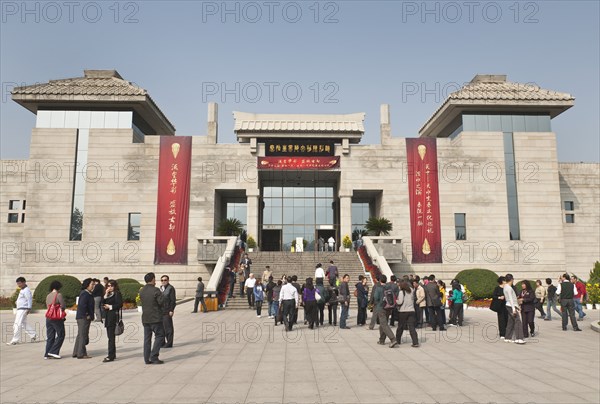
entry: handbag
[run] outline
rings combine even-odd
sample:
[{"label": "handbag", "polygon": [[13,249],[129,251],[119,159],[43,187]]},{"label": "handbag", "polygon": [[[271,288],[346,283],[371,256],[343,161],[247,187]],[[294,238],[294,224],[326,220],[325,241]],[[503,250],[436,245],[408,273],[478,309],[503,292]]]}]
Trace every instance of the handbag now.
[{"label": "handbag", "polygon": [[322,300],[321,294],[319,293],[318,289],[315,288],[315,298],[317,302],[321,302]]},{"label": "handbag", "polygon": [[51,305],[49,306],[45,315],[47,319],[54,320],[62,320],[66,317],[67,313],[66,312],[62,310],[61,305],[56,303],[56,301],[58,293],[56,293],[56,294]]},{"label": "handbag", "polygon": [[115,328],[115,336],[118,336],[123,334],[124,332],[124,324],[122,320],[122,308],[119,313],[119,320],[116,325]]}]

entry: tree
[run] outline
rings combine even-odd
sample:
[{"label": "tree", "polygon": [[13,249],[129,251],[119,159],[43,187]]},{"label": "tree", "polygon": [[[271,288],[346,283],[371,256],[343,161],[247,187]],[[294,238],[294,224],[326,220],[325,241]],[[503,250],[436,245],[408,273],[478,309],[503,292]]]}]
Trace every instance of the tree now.
[{"label": "tree", "polygon": [[367,236],[368,234],[368,233],[364,228],[355,228],[352,233],[352,240],[355,241],[362,237]]},{"label": "tree", "polygon": [[77,207],[73,212],[71,217],[70,236],[70,241],[78,241],[82,240],[83,215],[83,214]]},{"label": "tree", "polygon": [[594,265],[594,269],[590,271],[589,275],[589,279],[588,282],[593,284],[598,283],[600,283],[600,261],[596,261]]},{"label": "tree", "polygon": [[389,235],[389,234],[393,227],[391,222],[387,218],[381,217],[370,217],[367,221],[365,225],[365,229],[367,230],[369,234],[376,236],[385,235]]},{"label": "tree", "polygon": [[237,219],[233,218],[227,218],[222,220],[219,224],[217,228],[217,234],[220,236],[239,236],[243,230],[243,226],[241,222]]}]

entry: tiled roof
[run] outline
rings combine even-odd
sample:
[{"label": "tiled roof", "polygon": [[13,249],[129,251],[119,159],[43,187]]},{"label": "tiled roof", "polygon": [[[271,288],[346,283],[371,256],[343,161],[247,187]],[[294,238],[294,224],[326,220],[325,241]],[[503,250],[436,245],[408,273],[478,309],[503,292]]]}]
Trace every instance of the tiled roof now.
[{"label": "tiled roof", "polygon": [[[47,83],[36,84],[27,86],[13,88],[12,95],[52,95],[56,96],[67,95],[114,96],[143,96],[147,95],[147,91],[121,78],[116,71],[92,71],[86,70],[84,77],[56,80],[51,80]],[[97,72],[105,72],[100,74]]]},{"label": "tiled roof", "polygon": [[254,114],[239,112],[234,112],[235,125],[234,131],[284,131],[307,132],[364,132],[364,113],[345,115],[289,115],[283,114],[279,115],[273,114]]}]

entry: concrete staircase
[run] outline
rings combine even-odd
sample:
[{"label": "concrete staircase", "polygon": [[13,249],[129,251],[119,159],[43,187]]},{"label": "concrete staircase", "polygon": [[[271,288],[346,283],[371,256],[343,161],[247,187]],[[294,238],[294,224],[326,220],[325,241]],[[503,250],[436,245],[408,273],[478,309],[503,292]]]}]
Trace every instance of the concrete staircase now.
[{"label": "concrete staircase", "polygon": [[[298,275],[298,283],[303,284],[308,277],[312,277],[314,281],[315,267],[317,263],[321,263],[325,271],[329,265],[329,261],[333,260],[338,269],[340,277],[347,273],[350,277],[349,287],[351,295],[353,294],[359,275],[365,275],[359,258],[356,252],[312,252],[295,253],[287,252],[261,252],[249,253],[249,256],[253,263],[251,267],[251,272],[255,274],[255,277],[261,277],[266,265],[269,265],[273,274],[274,280],[280,279],[284,274],[289,276]],[[235,298],[227,300],[226,309],[244,309],[248,310],[247,298],[240,298],[239,293],[239,284],[236,284],[234,291]],[[352,295],[351,304],[351,308],[356,308],[356,298]],[[371,280],[367,276],[370,291],[372,287]],[[328,286],[328,281],[326,277],[324,285]],[[267,307],[265,303],[263,310]]]}]

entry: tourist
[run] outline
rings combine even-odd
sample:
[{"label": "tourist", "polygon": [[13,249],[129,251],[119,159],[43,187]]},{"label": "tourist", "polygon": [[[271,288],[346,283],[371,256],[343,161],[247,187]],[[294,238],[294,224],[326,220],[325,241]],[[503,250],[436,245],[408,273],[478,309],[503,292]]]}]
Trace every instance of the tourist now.
[{"label": "tourist", "polygon": [[264,291],[264,287],[262,283],[262,280],[259,278],[260,279],[256,279],[255,285],[252,292],[254,296],[255,305],[256,309],[257,317],[261,318],[262,307],[264,300],[265,295]]},{"label": "tourist", "polygon": [[[337,287],[331,287],[331,285],[328,289],[328,295],[329,297],[327,305],[328,305],[328,319],[329,325],[337,326],[337,318],[338,296],[339,292]],[[333,324],[332,322],[333,319]]]},{"label": "tourist", "polygon": [[339,271],[337,267],[334,263],[333,260],[330,260],[330,263],[325,273],[325,276],[327,276],[329,281],[329,285],[333,287],[337,287],[337,279],[339,275]]},{"label": "tourist", "polygon": [[368,327],[369,330],[374,330],[375,324],[378,323],[378,316],[377,309],[374,304],[374,298],[375,290],[380,287],[380,276],[378,273],[375,277],[375,281],[374,284],[373,289],[369,298],[368,304],[367,307],[371,306],[371,311],[372,313],[369,326]]},{"label": "tourist", "polygon": [[420,277],[416,276],[413,281],[413,287],[414,293],[413,291],[415,301],[416,323],[416,327],[420,329],[423,325],[423,313],[426,309],[426,303],[425,292],[423,286],[419,282]]},{"label": "tourist", "polygon": [[359,275],[358,279],[359,281],[355,285],[358,308],[357,321],[357,326],[362,326],[366,325],[368,300],[368,294],[367,283],[366,279],[363,275]]},{"label": "tourist", "polygon": [[504,286],[506,282],[506,278],[504,276],[500,276],[497,280],[498,286],[496,286],[493,292],[492,302],[489,308],[497,314],[497,319],[499,335],[500,339],[504,341],[506,334],[506,329],[508,318],[508,313],[506,307],[506,301],[504,295]]},{"label": "tourist", "polygon": [[[397,284],[397,279],[395,275],[391,275],[390,280],[387,284],[392,291],[394,295],[395,299],[397,297],[399,292],[399,288]],[[394,327],[397,320],[398,315],[398,311],[396,310],[391,310],[389,314],[390,321],[389,323],[390,327]]]},{"label": "tourist", "polygon": [[328,240],[328,250],[331,251],[335,251],[335,240],[333,236],[330,236]]},{"label": "tourist", "polygon": [[104,294],[104,288],[102,284],[98,278],[93,278],[94,285],[92,291],[92,295],[94,299],[95,317],[95,322],[101,322],[103,318],[102,308],[101,301]]},{"label": "tourist", "polygon": [[321,263],[317,263],[315,269],[315,284],[319,278],[322,281],[324,279],[325,275],[325,273],[322,267],[322,265]]},{"label": "tourist", "polygon": [[577,276],[573,275],[571,277],[571,281],[575,286],[576,292],[573,299],[575,310],[579,314],[578,321],[582,321],[586,315],[586,313],[584,313],[582,303],[584,303],[587,293],[586,287],[584,283],[579,280]]},{"label": "tourist", "polygon": [[272,306],[273,317],[271,317],[275,319],[275,326],[279,325],[278,324],[278,321],[282,321],[283,316],[280,316],[280,312],[279,297],[280,295],[283,282],[280,280],[278,280],[276,285],[275,285],[272,290],[273,308]]},{"label": "tourist", "polygon": [[320,300],[317,300],[318,320],[319,325],[323,326],[324,320],[324,311],[325,305],[329,298],[328,292],[323,283],[324,278],[317,278],[315,286],[321,298]]},{"label": "tourist", "polygon": [[442,324],[445,326],[447,322],[445,309],[446,307],[447,298],[446,293],[446,284],[441,280],[437,280],[439,290],[441,295],[441,302],[442,304],[440,309],[441,311]]},{"label": "tourist", "polygon": [[398,312],[398,324],[396,332],[396,340],[398,344],[400,344],[404,328],[407,327],[412,341],[412,347],[419,347],[418,336],[415,327],[416,318],[413,293],[413,289],[410,287],[410,283],[406,280],[400,281],[400,283],[396,309]]},{"label": "tourist", "polygon": [[298,302],[298,303],[295,308],[294,312],[293,323],[297,324],[299,308],[301,303],[302,291],[301,285],[298,283],[298,279],[297,275],[293,275],[291,279],[291,283],[293,287],[297,290]]},{"label": "tourist", "polygon": [[535,307],[540,313],[540,317],[541,319],[545,319],[546,315],[543,308],[543,303],[544,305],[547,295],[547,291],[545,287],[543,286],[542,281],[538,279],[536,282],[535,297],[537,300],[535,303]]},{"label": "tourist", "polygon": [[108,341],[108,356],[104,358],[103,362],[113,362],[116,358],[115,330],[120,318],[119,314],[122,307],[122,298],[117,281],[110,279],[105,289],[105,293],[101,300],[102,307],[105,313],[105,327],[107,331]]},{"label": "tourist", "polygon": [[[46,318],[46,332],[47,338],[44,359],[61,359],[60,354],[60,350],[65,338],[65,318],[51,320],[53,319]],[[48,309],[52,305],[56,304],[60,305],[61,312],[65,312],[66,306],[63,296],[60,292],[62,285],[58,280],[53,280],[50,285],[50,292],[46,298],[46,305]]]},{"label": "tourist", "polygon": [[208,311],[205,303],[204,296],[204,292],[205,286],[203,282],[203,278],[202,277],[198,277],[198,282],[195,295],[194,307],[192,313],[197,313],[199,304],[201,304],[202,308],[202,312],[205,313]]},{"label": "tourist", "polygon": [[247,253],[245,253],[242,259],[241,264],[243,264],[244,272],[245,279],[248,279],[251,271],[252,260],[249,257]]},{"label": "tourist", "polygon": [[[162,311],[164,295],[155,285],[156,281],[154,273],[150,272],[143,277],[146,284],[139,292],[142,305],[142,321],[144,329],[144,336],[143,351],[144,359],[146,364],[160,364],[165,363],[159,357],[160,349],[163,344],[164,340],[163,309]],[[152,334],[154,334],[155,340],[152,346]]]},{"label": "tourist", "polygon": [[464,308],[463,305],[463,293],[458,282],[454,282],[452,285],[452,294],[451,298],[453,311],[452,309],[450,319],[450,324],[462,327],[463,323]]},{"label": "tourist", "polygon": [[393,293],[390,284],[386,284],[388,278],[384,275],[380,275],[380,283],[381,287],[374,291],[374,302],[378,315],[380,328],[379,326],[380,336],[377,343],[381,345],[385,345],[386,335],[390,340],[390,348],[396,347],[397,343],[395,335],[388,324],[389,315],[391,310],[384,309],[386,301],[385,298],[386,293]]},{"label": "tourist", "polygon": [[229,277],[229,289],[228,298],[234,298],[234,288],[236,283],[237,273],[235,270],[229,267],[225,268]]},{"label": "tourist", "polygon": [[324,251],[324,247],[325,241],[321,235],[318,239],[318,251],[322,252]]},{"label": "tourist", "polygon": [[558,310],[557,305],[557,287],[552,284],[551,278],[546,278],[547,292],[547,299],[546,316],[545,321],[551,321],[552,319],[551,314],[552,316],[551,310],[558,314],[560,318],[562,318],[562,314],[560,310]]},{"label": "tourist", "polygon": [[568,319],[570,316],[572,327],[574,331],[581,331],[575,317],[574,298],[576,289],[575,285],[569,280],[569,276],[566,273],[561,276],[561,282],[559,285],[557,292],[559,296],[561,306],[562,318],[562,326],[563,332],[567,330]]},{"label": "tourist", "polygon": [[309,329],[313,329],[316,325],[318,328],[317,307],[317,303],[315,293],[316,289],[313,283],[313,279],[309,277],[306,280],[305,286],[302,293],[302,300],[304,304],[304,310]]},{"label": "tourist", "polygon": [[254,291],[254,287],[256,283],[256,280],[253,273],[250,273],[244,284],[244,286],[246,293],[249,309],[254,309],[255,307],[255,297],[253,291]]},{"label": "tourist", "polygon": [[[529,338],[529,333],[533,337],[535,334],[535,326],[534,322],[535,314],[535,306],[534,302],[535,298],[535,294],[529,282],[527,281],[521,281],[521,290],[518,296],[518,300],[521,307],[521,312],[523,331],[524,338]],[[529,326],[529,332],[527,331]]]},{"label": "tourist", "polygon": [[37,336],[35,330],[31,328],[27,321],[27,317],[31,311],[32,308],[33,298],[31,291],[27,285],[25,277],[17,277],[16,282],[17,286],[20,290],[16,302],[16,313],[13,328],[13,336],[11,341],[6,344],[9,345],[15,345],[20,341],[21,335],[21,329],[25,329],[26,333],[30,336],[32,342],[37,342]]},{"label": "tourist", "polygon": [[173,348],[174,332],[173,317],[176,304],[176,292],[174,287],[170,284],[168,275],[163,275],[161,278],[161,285],[160,289],[163,294],[163,301],[162,305],[163,313],[163,323],[165,340],[162,347],[167,348]]},{"label": "tourist", "polygon": [[245,283],[246,279],[245,272],[245,266],[244,264],[240,264],[239,268],[238,277],[240,292],[240,297],[244,298],[245,292]]},{"label": "tourist", "polygon": [[349,281],[349,275],[345,274],[342,279],[342,281],[339,287],[339,299],[341,304],[340,325],[340,329],[350,329],[350,327],[347,327],[346,322],[348,318],[348,312],[351,298],[350,295],[348,283]]},{"label": "tourist", "polygon": [[428,283],[424,287],[425,294],[426,298],[426,304],[429,314],[429,321],[431,326],[434,331],[439,327],[440,331],[444,331],[445,327],[442,321],[441,307],[442,303],[439,287],[435,279],[435,275],[431,274],[428,278]]},{"label": "tourist", "polygon": [[92,278],[86,278],[82,283],[82,288],[77,305],[76,318],[78,329],[78,331],[73,350],[73,357],[80,359],[88,359],[92,356],[88,356],[86,347],[89,342],[89,330],[91,323],[94,319],[95,308],[92,293],[94,285]]},{"label": "tourist", "polygon": [[274,307],[273,290],[276,285],[277,284],[273,281],[273,277],[272,275],[267,278],[267,282],[264,286],[268,305],[268,318],[272,319],[276,314],[276,312],[274,312]]},{"label": "tourist", "polygon": [[269,265],[266,265],[262,275],[261,280],[263,282],[263,286],[267,287],[266,286],[266,284],[271,276],[272,276],[272,270],[271,270]]},{"label": "tourist", "polygon": [[503,289],[508,314],[508,318],[506,331],[505,342],[514,342],[518,344],[525,344],[523,337],[523,329],[520,317],[520,310],[516,294],[513,287],[514,278],[512,274],[508,274],[505,276],[506,282]]},{"label": "tourist", "polygon": [[292,277],[288,277],[286,284],[282,286],[279,297],[279,302],[282,307],[282,311],[283,319],[286,331],[291,331],[294,323],[294,314],[296,310],[299,303],[298,298],[298,293],[297,288],[293,286],[292,281]]}]

